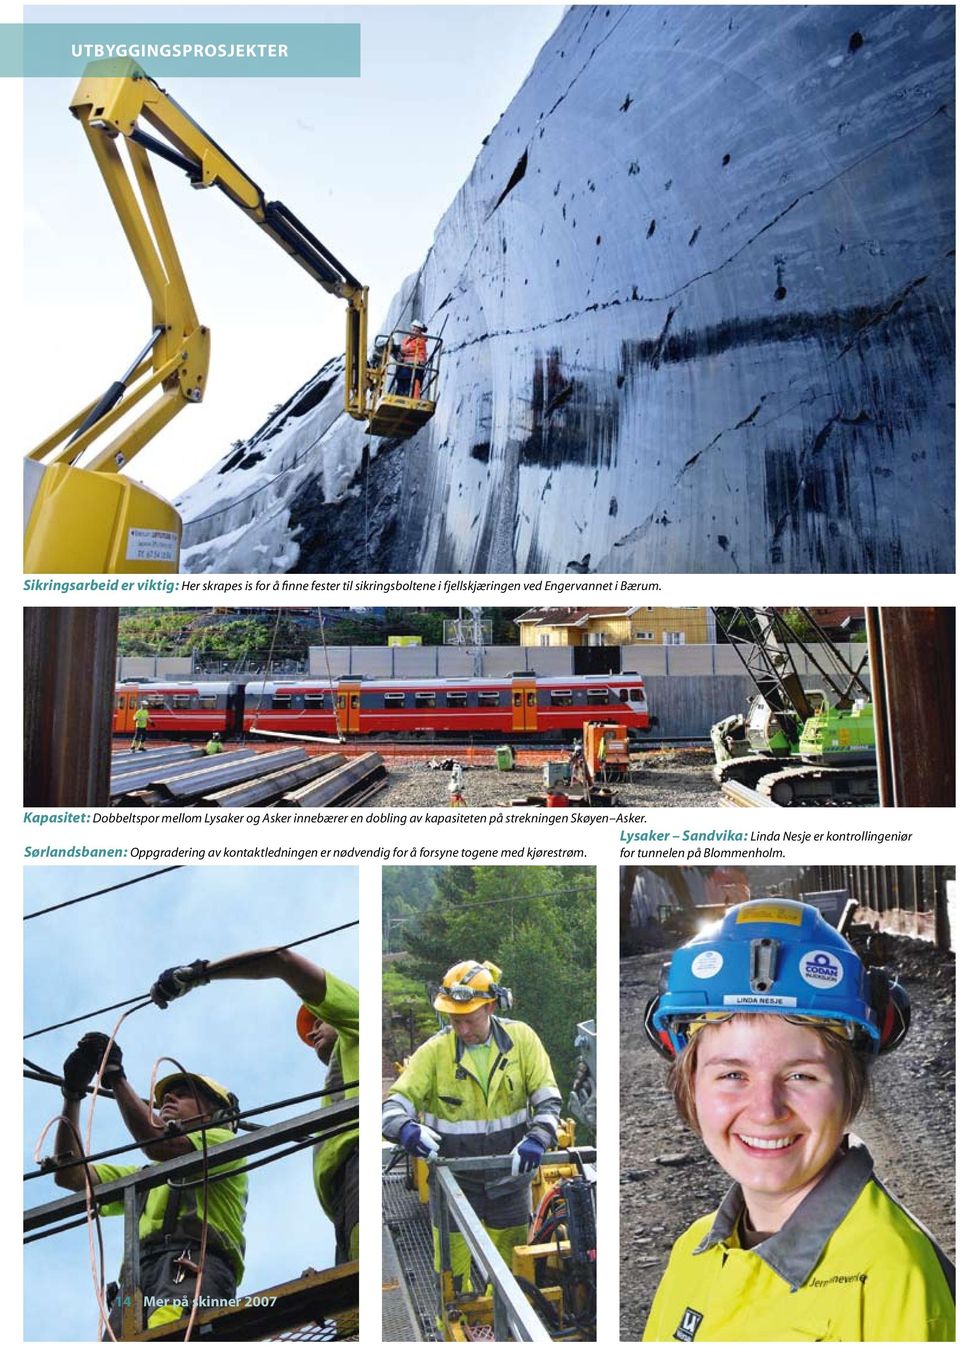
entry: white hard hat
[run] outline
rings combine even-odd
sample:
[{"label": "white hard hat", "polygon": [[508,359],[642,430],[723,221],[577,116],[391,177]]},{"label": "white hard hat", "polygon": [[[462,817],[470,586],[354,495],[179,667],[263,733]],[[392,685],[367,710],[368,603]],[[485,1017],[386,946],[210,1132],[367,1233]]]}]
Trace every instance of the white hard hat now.
[{"label": "white hard hat", "polygon": [[411,328],[415,330],[427,331],[427,325],[419,319],[414,319],[411,323]]}]

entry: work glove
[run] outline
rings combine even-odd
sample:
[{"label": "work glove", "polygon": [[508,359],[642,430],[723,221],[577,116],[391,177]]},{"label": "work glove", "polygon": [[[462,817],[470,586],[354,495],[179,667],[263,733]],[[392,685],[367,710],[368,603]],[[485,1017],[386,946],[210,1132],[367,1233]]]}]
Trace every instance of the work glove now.
[{"label": "work glove", "polygon": [[545,1142],[535,1134],[529,1132],[514,1148],[511,1152],[511,1176],[534,1173],[539,1166],[546,1148]]},{"label": "work glove", "polygon": [[175,999],[180,998],[195,986],[209,983],[209,977],[206,973],[209,965],[207,960],[197,959],[193,963],[169,968],[163,971],[150,989],[150,997],[159,1008],[164,1009]]},{"label": "work glove", "polygon": [[[82,1100],[89,1085],[96,1075],[110,1038],[101,1033],[88,1033],[81,1038],[76,1048],[66,1059],[63,1066],[64,1081],[62,1088],[63,1096],[70,1100]],[[125,1077],[122,1062],[122,1051],[115,1042],[111,1048],[102,1076],[102,1082],[111,1087],[117,1080]]]},{"label": "work glove", "polygon": [[[106,1086],[112,1088],[118,1081],[126,1078],[122,1062],[122,1050],[115,1040],[110,1046],[106,1062],[101,1073],[101,1082]],[[94,1073],[99,1066],[110,1039],[104,1033],[88,1033],[81,1040],[81,1045],[87,1042],[94,1053]]]},{"label": "work glove", "polygon": [[76,1101],[82,1100],[88,1087],[96,1073],[102,1053],[98,1056],[85,1036],[63,1062],[63,1080],[61,1091],[66,1099]]},{"label": "work glove", "polygon": [[398,1136],[399,1143],[411,1156],[423,1159],[428,1163],[435,1162],[439,1154],[440,1138],[438,1134],[430,1128],[411,1120],[406,1122],[401,1129]]}]

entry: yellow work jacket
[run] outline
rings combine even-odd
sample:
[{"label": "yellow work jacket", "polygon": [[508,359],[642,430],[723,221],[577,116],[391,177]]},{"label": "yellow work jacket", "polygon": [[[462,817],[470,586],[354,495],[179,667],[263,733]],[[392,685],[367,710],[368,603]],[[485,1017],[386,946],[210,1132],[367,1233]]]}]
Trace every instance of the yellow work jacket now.
[{"label": "yellow work jacket", "polygon": [[[338,1034],[325,1082],[325,1088],[336,1088],[345,1083],[353,1083],[359,1079],[359,992],[327,970],[325,998],[319,1002],[304,1001],[313,1014],[337,1029]],[[313,1171],[316,1192],[322,1207],[332,1221],[337,1216],[337,1203],[332,1192],[339,1170],[359,1144],[359,1129],[355,1127],[319,1143],[314,1150]],[[325,1107],[345,1098],[358,1096],[358,1087],[352,1087],[341,1092],[331,1093],[322,1099],[320,1106]]]},{"label": "yellow work jacket", "polygon": [[841,1341],[908,1342],[956,1340],[952,1266],[922,1227],[889,1195],[873,1174],[872,1159],[864,1146],[855,1143],[806,1197],[779,1231],[749,1251],[741,1246],[738,1231],[744,1201],[739,1185],[733,1185],[716,1214],[697,1221],[674,1244],[666,1272],[658,1288],[643,1337],[644,1341]]},{"label": "yellow work jacket", "polygon": [[418,1117],[440,1135],[440,1157],[449,1158],[501,1155],[510,1152],[530,1130],[539,1135],[548,1149],[555,1143],[561,1100],[548,1056],[536,1033],[525,1023],[492,1017],[491,1030],[496,1050],[485,1089],[472,1069],[469,1054],[448,1026],[420,1046],[392,1088],[383,1107],[383,1134],[394,1141],[405,1123]]}]

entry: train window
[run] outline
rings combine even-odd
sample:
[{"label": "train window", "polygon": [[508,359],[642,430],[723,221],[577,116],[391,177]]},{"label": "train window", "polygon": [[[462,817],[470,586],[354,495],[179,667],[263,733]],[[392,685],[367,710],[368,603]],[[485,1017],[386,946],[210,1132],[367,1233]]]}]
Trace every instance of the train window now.
[{"label": "train window", "polygon": [[272,696],[271,709],[290,709],[292,702],[292,697],[288,694],[276,694]]},{"label": "train window", "polygon": [[217,708],[217,699],[215,695],[210,695],[208,696],[201,696],[199,699],[199,705],[201,709],[209,710]]},{"label": "train window", "polygon": [[192,695],[172,695],[172,705],[173,709],[186,709],[191,708],[193,701]]},{"label": "train window", "polygon": [[622,689],[619,694],[621,702],[644,702],[644,692],[642,687],[631,687]]},{"label": "train window", "polygon": [[384,694],[384,706],[391,709],[402,708],[405,706],[405,693],[399,692],[388,692]]},{"label": "train window", "polygon": [[166,709],[166,703],[162,695],[152,695],[144,698],[143,703],[148,710],[155,710]]},{"label": "train window", "polygon": [[573,704],[573,693],[571,689],[562,689],[560,690],[551,690],[550,695],[550,703],[554,706],[565,706]]},{"label": "train window", "polygon": [[468,705],[467,693],[463,691],[452,691],[446,693],[446,702],[449,707],[464,708]]},{"label": "train window", "polygon": [[608,690],[605,688],[587,688],[587,704],[606,704],[608,701]]},{"label": "train window", "polygon": [[312,709],[323,709],[325,701],[324,693],[322,693],[305,693],[304,698],[305,708]]},{"label": "train window", "polygon": [[478,694],[478,705],[483,706],[500,706],[500,693],[497,691],[480,691]]},{"label": "train window", "polygon": [[528,707],[536,707],[538,703],[537,698],[537,693],[533,691],[526,693],[526,703]]},{"label": "train window", "polygon": [[418,708],[431,708],[435,706],[436,702],[436,692],[415,692],[415,706]]}]

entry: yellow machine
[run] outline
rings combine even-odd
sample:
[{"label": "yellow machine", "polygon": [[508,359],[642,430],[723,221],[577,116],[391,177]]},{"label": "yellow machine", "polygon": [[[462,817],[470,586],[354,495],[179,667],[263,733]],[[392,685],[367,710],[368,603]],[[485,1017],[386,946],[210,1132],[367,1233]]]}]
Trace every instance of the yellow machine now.
[{"label": "yellow machine", "polygon": [[[595,1154],[575,1147],[575,1122],[569,1118],[560,1123],[556,1150],[569,1155],[568,1161],[549,1161],[540,1165],[531,1187],[533,1215],[528,1242],[513,1249],[508,1271],[519,1284],[553,1337],[568,1339],[595,1339],[596,1316],[596,1230],[593,1179],[585,1177],[584,1154]],[[437,1332],[442,1339],[456,1341],[491,1339],[495,1313],[494,1297],[489,1285],[483,1292],[459,1292],[450,1271],[443,1271],[439,1279],[441,1310],[436,1320]],[[429,1200],[429,1166],[421,1159],[408,1160],[413,1193],[425,1212]],[[399,1272],[404,1279],[412,1268],[400,1261]],[[395,1283],[385,1283],[385,1291],[396,1289]]]},{"label": "yellow machine", "polygon": [[[280,201],[267,202],[261,190],[188,115],[133,60],[103,60],[88,64],[70,105],[82,125],[147,288],[152,306],[151,336],[124,375],[26,456],[24,491],[25,542],[24,567],[26,572],[171,573],[178,571],[181,520],[173,506],[139,484],[119,475],[134,457],[185,405],[202,401],[206,386],[210,341],[209,330],[199,324],[153,174],[150,153],[183,168],[194,188],[218,187],[329,293],[346,301],[345,412],[366,423],[369,434],[408,437],[434,415],[441,342],[420,330],[398,330],[377,339],[373,358],[366,359],[368,291]],[[82,467],[78,459],[153,391],[160,394]],[[118,149],[118,139],[125,140],[137,192]],[[142,129],[141,119],[164,139]]]}]

